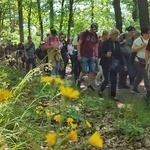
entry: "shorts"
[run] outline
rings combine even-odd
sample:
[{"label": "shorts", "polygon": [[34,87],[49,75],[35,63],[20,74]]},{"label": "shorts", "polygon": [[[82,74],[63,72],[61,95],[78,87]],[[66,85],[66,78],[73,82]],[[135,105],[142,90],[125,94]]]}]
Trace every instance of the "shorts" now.
[{"label": "shorts", "polygon": [[81,57],[81,67],[82,73],[86,73],[84,74],[89,73],[95,73],[95,61],[94,57]]}]

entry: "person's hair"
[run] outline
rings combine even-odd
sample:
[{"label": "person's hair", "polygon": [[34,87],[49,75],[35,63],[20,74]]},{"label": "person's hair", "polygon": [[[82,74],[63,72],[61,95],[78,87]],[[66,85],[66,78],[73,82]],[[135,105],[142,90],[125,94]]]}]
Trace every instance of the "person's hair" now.
[{"label": "person's hair", "polygon": [[50,29],[52,35],[57,35],[57,31],[54,29]]},{"label": "person's hair", "polygon": [[30,36],[28,36],[27,39],[32,39],[32,37]]},{"label": "person's hair", "polygon": [[135,27],[134,26],[130,26],[126,28],[126,31],[135,31]]},{"label": "person's hair", "polygon": [[110,35],[115,34],[120,34],[120,31],[117,29],[115,28],[110,30]]},{"label": "person's hair", "polygon": [[149,30],[150,32],[150,27],[148,26],[146,26],[142,28],[141,31],[141,35],[148,33]]},{"label": "person's hair", "polygon": [[108,30],[104,30],[102,33],[102,36],[110,34],[109,33],[109,31]]}]

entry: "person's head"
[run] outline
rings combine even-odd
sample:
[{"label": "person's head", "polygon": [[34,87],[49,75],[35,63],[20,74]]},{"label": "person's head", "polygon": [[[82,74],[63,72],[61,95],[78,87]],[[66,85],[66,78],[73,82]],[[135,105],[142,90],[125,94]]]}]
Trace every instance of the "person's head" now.
[{"label": "person's head", "polygon": [[145,38],[149,38],[150,36],[150,27],[148,26],[144,27],[141,29],[141,35],[145,37]]},{"label": "person's head", "polygon": [[109,31],[108,30],[104,30],[102,33],[102,39],[103,41],[109,38]]},{"label": "person's head", "polygon": [[54,29],[50,29],[51,34],[52,36],[56,36],[57,35],[57,31]]},{"label": "person's head", "polygon": [[132,36],[135,32],[135,30],[136,30],[134,26],[130,26],[126,28],[126,30],[128,34],[128,35]]},{"label": "person's head", "polygon": [[134,36],[134,40],[140,36],[141,34],[141,32],[139,31],[135,31],[134,35],[132,36]]},{"label": "person's head", "polygon": [[120,33],[120,31],[118,29],[114,28],[115,29],[111,29],[110,32],[110,38],[112,41],[116,41]]},{"label": "person's head", "polygon": [[90,30],[93,32],[98,32],[98,24],[96,23],[92,23],[90,27]]},{"label": "person's head", "polygon": [[62,31],[59,35],[59,40],[62,41],[67,37],[65,35]]},{"label": "person's head", "polygon": [[40,43],[40,47],[43,51],[45,47],[45,42],[43,41],[41,41]]},{"label": "person's head", "polygon": [[32,41],[32,37],[30,36],[27,37],[27,38],[30,43]]}]

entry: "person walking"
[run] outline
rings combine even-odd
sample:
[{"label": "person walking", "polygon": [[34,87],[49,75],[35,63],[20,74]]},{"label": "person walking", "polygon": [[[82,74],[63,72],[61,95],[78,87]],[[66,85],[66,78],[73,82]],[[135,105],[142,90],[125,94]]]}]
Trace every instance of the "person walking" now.
[{"label": "person walking", "polygon": [[[133,36],[135,32],[135,28],[132,26],[130,26],[126,28],[126,33],[121,34],[118,39],[119,43],[120,41],[120,46],[124,61],[125,65],[126,63],[127,69],[128,70],[124,70],[124,68],[121,68],[119,74],[119,80],[118,87],[121,88],[130,89],[130,88],[127,84],[127,77],[129,74],[129,64],[131,52],[131,48],[134,40],[134,37]],[[129,76],[130,83],[133,84],[133,80],[132,77]]]},{"label": "person walking", "polygon": [[[120,42],[119,44],[118,40],[117,40],[120,33],[118,29],[113,29],[111,30],[110,31],[110,35],[109,39],[105,40],[102,44],[100,54],[101,60],[101,64],[103,71],[104,77],[104,81],[102,83],[98,92],[98,93],[101,98],[104,90],[105,90],[106,86],[110,85],[110,95],[111,99],[116,100],[118,100],[116,96],[117,77],[117,75],[119,71],[119,66],[122,65],[125,71],[127,68],[128,67],[124,66],[123,58],[120,47]],[[118,62],[118,70],[115,71],[111,69],[112,63],[111,63],[113,59],[117,60]]]},{"label": "person walking", "polygon": [[146,90],[147,93],[145,97],[148,99],[150,98],[150,80],[148,78],[147,70],[144,68],[146,67],[145,52],[148,41],[150,37],[150,27],[146,26],[141,29],[141,36],[136,39],[133,44],[132,48],[132,52],[136,52],[135,60],[134,65],[134,66],[136,70],[136,76],[134,81],[132,90],[130,91],[136,94],[140,94],[139,89],[138,91],[138,87],[140,83],[142,80],[143,79],[144,79],[144,83]]},{"label": "person walking", "polygon": [[33,37],[29,36],[27,37],[28,41],[25,45],[25,51],[26,65],[26,71],[30,71],[28,70],[33,69],[36,67],[36,63],[35,50],[35,45],[33,41],[32,42],[32,38]]},{"label": "person walking", "polygon": [[84,31],[80,33],[79,39],[77,47],[78,53],[78,60],[81,61],[81,69],[82,69],[80,73],[79,78],[77,81],[77,87],[80,87],[82,78],[85,74],[88,74],[88,88],[94,91],[96,91],[95,90],[92,85],[93,81],[94,81],[95,67],[95,61],[97,61],[98,57],[98,37],[96,33],[98,30],[98,24],[96,23],[92,23],[89,30]]}]

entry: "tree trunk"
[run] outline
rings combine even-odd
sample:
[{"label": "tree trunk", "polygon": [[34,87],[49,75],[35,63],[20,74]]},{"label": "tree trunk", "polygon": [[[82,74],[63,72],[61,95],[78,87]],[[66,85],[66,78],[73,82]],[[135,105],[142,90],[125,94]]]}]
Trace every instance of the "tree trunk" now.
[{"label": "tree trunk", "polygon": [[61,5],[61,12],[60,25],[59,31],[63,30],[62,29],[64,16],[64,1],[66,0],[62,0]]},{"label": "tree trunk", "polygon": [[70,30],[72,25],[73,15],[73,8],[74,0],[69,0],[70,5],[69,10],[69,14],[68,27],[68,35],[67,35],[69,39],[70,35]]},{"label": "tree trunk", "polygon": [[135,22],[137,21],[139,15],[138,14],[138,0],[133,0],[134,5],[133,8],[132,17]]},{"label": "tree trunk", "polygon": [[138,0],[139,15],[140,23],[140,28],[142,28],[146,26],[149,26],[149,16],[148,5],[148,1],[146,0]]},{"label": "tree trunk", "polygon": [[37,0],[38,10],[38,16],[40,28],[40,32],[41,34],[40,33],[41,39],[42,42],[43,40],[43,25],[41,13],[40,0]]},{"label": "tree trunk", "polygon": [[122,34],[122,20],[121,13],[120,0],[114,0],[113,3],[115,14],[116,27]]},{"label": "tree trunk", "polygon": [[28,13],[28,35],[31,36],[31,27],[30,29],[31,25],[31,16],[32,4],[32,0],[30,2]]},{"label": "tree trunk", "polygon": [[50,0],[50,4],[49,2],[50,6],[50,28],[54,28],[54,6],[53,6],[54,4],[54,0]]},{"label": "tree trunk", "polygon": [[23,19],[22,6],[22,0],[18,0],[18,11],[19,19],[18,17],[19,23],[19,31],[20,35],[19,33],[20,37],[20,42],[24,42],[24,36],[23,23]]},{"label": "tree trunk", "polygon": [[91,12],[91,23],[93,23],[94,17],[94,0],[92,0],[91,3],[91,9],[92,7]]}]

